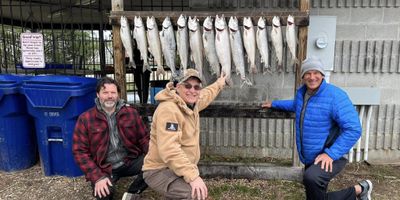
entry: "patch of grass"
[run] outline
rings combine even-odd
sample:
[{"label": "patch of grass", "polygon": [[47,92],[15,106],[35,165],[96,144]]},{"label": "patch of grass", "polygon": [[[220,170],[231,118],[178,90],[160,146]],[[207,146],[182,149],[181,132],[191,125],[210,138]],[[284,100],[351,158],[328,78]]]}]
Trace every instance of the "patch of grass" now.
[{"label": "patch of grass", "polygon": [[228,184],[224,184],[214,187],[210,188],[210,189],[209,193],[213,200],[214,199],[221,199],[228,194],[231,196],[250,197],[260,197],[261,199],[261,191],[257,188],[255,188],[244,185],[238,184],[240,185],[234,185],[227,183]]}]

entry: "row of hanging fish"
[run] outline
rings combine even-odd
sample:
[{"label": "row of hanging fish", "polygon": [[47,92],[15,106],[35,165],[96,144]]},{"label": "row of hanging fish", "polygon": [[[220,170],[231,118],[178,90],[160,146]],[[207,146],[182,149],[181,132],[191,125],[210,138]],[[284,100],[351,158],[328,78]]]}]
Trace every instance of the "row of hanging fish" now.
[{"label": "row of hanging fish", "polygon": [[[137,47],[140,52],[140,56],[144,63],[143,70],[151,70],[148,60],[148,50],[152,56],[157,66],[156,75],[165,74],[162,61],[165,61],[165,65],[171,69],[172,74],[172,78],[180,76],[181,72],[186,70],[189,66],[189,57],[194,64],[194,68],[198,70],[203,77],[203,68],[205,67],[204,56],[208,62],[210,74],[218,76],[222,73],[227,75],[228,83],[233,84],[230,80],[232,61],[236,72],[239,76],[243,85],[252,85],[251,81],[246,77],[246,72],[245,67],[247,61],[249,68],[249,73],[258,73],[256,65],[256,56],[260,56],[263,67],[262,73],[271,73],[268,37],[266,21],[264,17],[260,17],[256,27],[254,26],[251,17],[244,17],[243,22],[243,36],[239,25],[238,20],[235,16],[230,17],[227,25],[224,15],[215,17],[215,24],[210,16],[204,19],[202,30],[197,17],[187,17],[181,14],[177,21],[177,26],[176,35],[171,21],[169,17],[165,18],[162,24],[162,29],[160,32],[154,17],[147,17],[146,25],[147,31],[140,16],[135,16],[134,23],[133,37],[136,41]],[[277,62],[276,66],[278,71],[283,71],[283,37],[279,17],[275,16],[272,21],[272,27],[270,35]],[[136,68],[133,58],[133,50],[129,24],[125,16],[121,16],[121,40],[129,58],[129,66]],[[286,36],[286,42],[292,59],[292,63],[297,63],[296,54],[296,45],[297,47],[294,19],[290,14],[287,19]],[[177,54],[179,57],[179,64],[176,66]],[[180,70],[176,70],[177,66]]]}]

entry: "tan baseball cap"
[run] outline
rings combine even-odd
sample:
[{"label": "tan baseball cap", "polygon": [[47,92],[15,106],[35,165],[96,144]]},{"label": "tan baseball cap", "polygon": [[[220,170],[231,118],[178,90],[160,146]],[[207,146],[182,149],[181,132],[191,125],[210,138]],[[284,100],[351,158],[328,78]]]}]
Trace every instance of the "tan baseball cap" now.
[{"label": "tan baseball cap", "polygon": [[191,69],[187,69],[184,74],[183,76],[178,79],[179,81],[179,83],[185,82],[187,80],[192,77],[196,78],[201,82],[202,82],[202,78],[201,80],[200,75],[198,71],[194,69],[190,68]]}]

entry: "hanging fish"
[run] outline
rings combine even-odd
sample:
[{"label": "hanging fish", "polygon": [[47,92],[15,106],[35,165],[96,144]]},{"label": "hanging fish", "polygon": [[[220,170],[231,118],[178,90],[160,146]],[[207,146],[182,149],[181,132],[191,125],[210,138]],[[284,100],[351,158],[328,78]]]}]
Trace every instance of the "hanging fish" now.
[{"label": "hanging fish", "polygon": [[141,17],[139,16],[135,16],[134,21],[134,31],[133,36],[134,34],[134,39],[136,40],[137,46],[140,52],[141,56],[141,60],[143,60],[143,72],[147,70],[151,72],[151,68],[149,64],[148,63],[148,48],[146,34],[145,28]]},{"label": "hanging fish", "polygon": [[172,74],[172,79],[173,79],[179,76],[179,71],[176,70],[175,60],[176,58],[176,48],[175,37],[173,27],[169,17],[166,17],[163,22],[162,25],[162,29],[160,32],[160,38],[162,50],[166,64],[171,70]]},{"label": "hanging fish", "polygon": [[242,39],[239,27],[237,18],[231,16],[228,23],[230,44],[233,62],[236,68],[236,72],[239,76],[240,73],[240,77],[242,81],[242,87],[244,84],[248,85],[252,85],[250,81],[245,77],[245,69],[244,52]]},{"label": "hanging fish", "polygon": [[256,48],[256,43],[254,27],[252,21],[253,20],[249,17],[244,17],[243,24],[244,29],[243,34],[244,45],[246,52],[248,60],[249,65],[250,63],[249,72],[252,73],[257,73],[257,70],[255,62]]},{"label": "hanging fish", "polygon": [[153,57],[157,65],[157,69],[156,74],[157,76],[161,74],[165,75],[165,72],[163,68],[162,57],[161,43],[160,41],[158,28],[155,20],[154,16],[150,17],[147,17],[147,22],[146,20],[147,26],[147,37],[149,46],[149,50]]},{"label": "hanging fish", "polygon": [[120,21],[121,29],[120,27],[120,32],[122,43],[125,49],[125,51],[129,58],[129,62],[128,66],[135,68],[136,68],[133,55],[133,46],[130,28],[129,25],[127,18],[125,16],[121,16]]},{"label": "hanging fish", "polygon": [[180,60],[180,64],[182,70],[183,68],[183,72],[187,69],[188,65],[189,57],[189,38],[187,25],[187,21],[186,16],[185,16],[181,14],[179,18],[178,17],[177,26],[178,26],[177,31],[176,37],[177,43],[177,47]]},{"label": "hanging fish", "polygon": [[271,73],[271,71],[269,63],[269,51],[268,47],[267,30],[266,22],[264,17],[260,17],[257,24],[258,30],[257,28],[256,37],[256,41],[257,47],[259,51],[261,58],[261,63],[265,64],[264,65],[264,73],[268,72]]},{"label": "hanging fish", "polygon": [[286,39],[287,45],[289,49],[291,56],[292,64],[297,63],[298,63],[298,60],[296,56],[296,44],[297,46],[296,37],[294,20],[293,16],[289,15],[287,19],[286,34]]},{"label": "hanging fish", "polygon": [[202,35],[205,54],[206,58],[210,65],[211,66],[210,71],[212,75],[216,74],[218,78],[220,75],[220,67],[216,51],[215,44],[215,35],[213,23],[212,18],[209,16],[204,20],[203,25],[203,35]]},{"label": "hanging fish", "polygon": [[283,69],[283,43],[281,27],[280,20],[278,16],[274,16],[272,21],[272,25],[271,38],[277,60],[277,70],[281,72]]},{"label": "hanging fish", "polygon": [[204,59],[203,52],[203,46],[201,32],[199,21],[196,16],[193,18],[189,17],[188,23],[189,33],[189,41],[191,53],[191,59],[195,64],[195,68],[200,73],[201,79],[203,76],[202,70],[203,68],[203,57]]},{"label": "hanging fish", "polygon": [[229,86],[233,84],[231,78],[230,80],[231,68],[231,55],[228,28],[223,14],[220,18],[217,14],[216,16],[215,25],[215,29],[216,33],[215,40],[216,51],[218,59],[222,67],[221,68],[221,73],[225,74],[226,76],[226,82]]}]

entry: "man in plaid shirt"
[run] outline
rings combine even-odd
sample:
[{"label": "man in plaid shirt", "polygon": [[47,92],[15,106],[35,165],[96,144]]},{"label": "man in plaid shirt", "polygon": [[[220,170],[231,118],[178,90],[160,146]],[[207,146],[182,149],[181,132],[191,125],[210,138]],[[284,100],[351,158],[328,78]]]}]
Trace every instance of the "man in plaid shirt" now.
[{"label": "man in plaid shirt", "polygon": [[84,173],[87,180],[91,182],[94,192],[94,196],[98,199],[112,199],[114,191],[114,185],[121,177],[138,175],[130,186],[127,193],[124,194],[124,199],[140,199],[139,195],[147,186],[143,179],[141,167],[142,168],[144,156],[148,152],[149,133],[137,111],[123,100],[118,97],[120,89],[117,83],[112,78],[104,77],[98,83],[96,88],[97,96],[95,100],[96,106],[81,114],[77,121],[73,136],[73,152],[76,162]]}]

